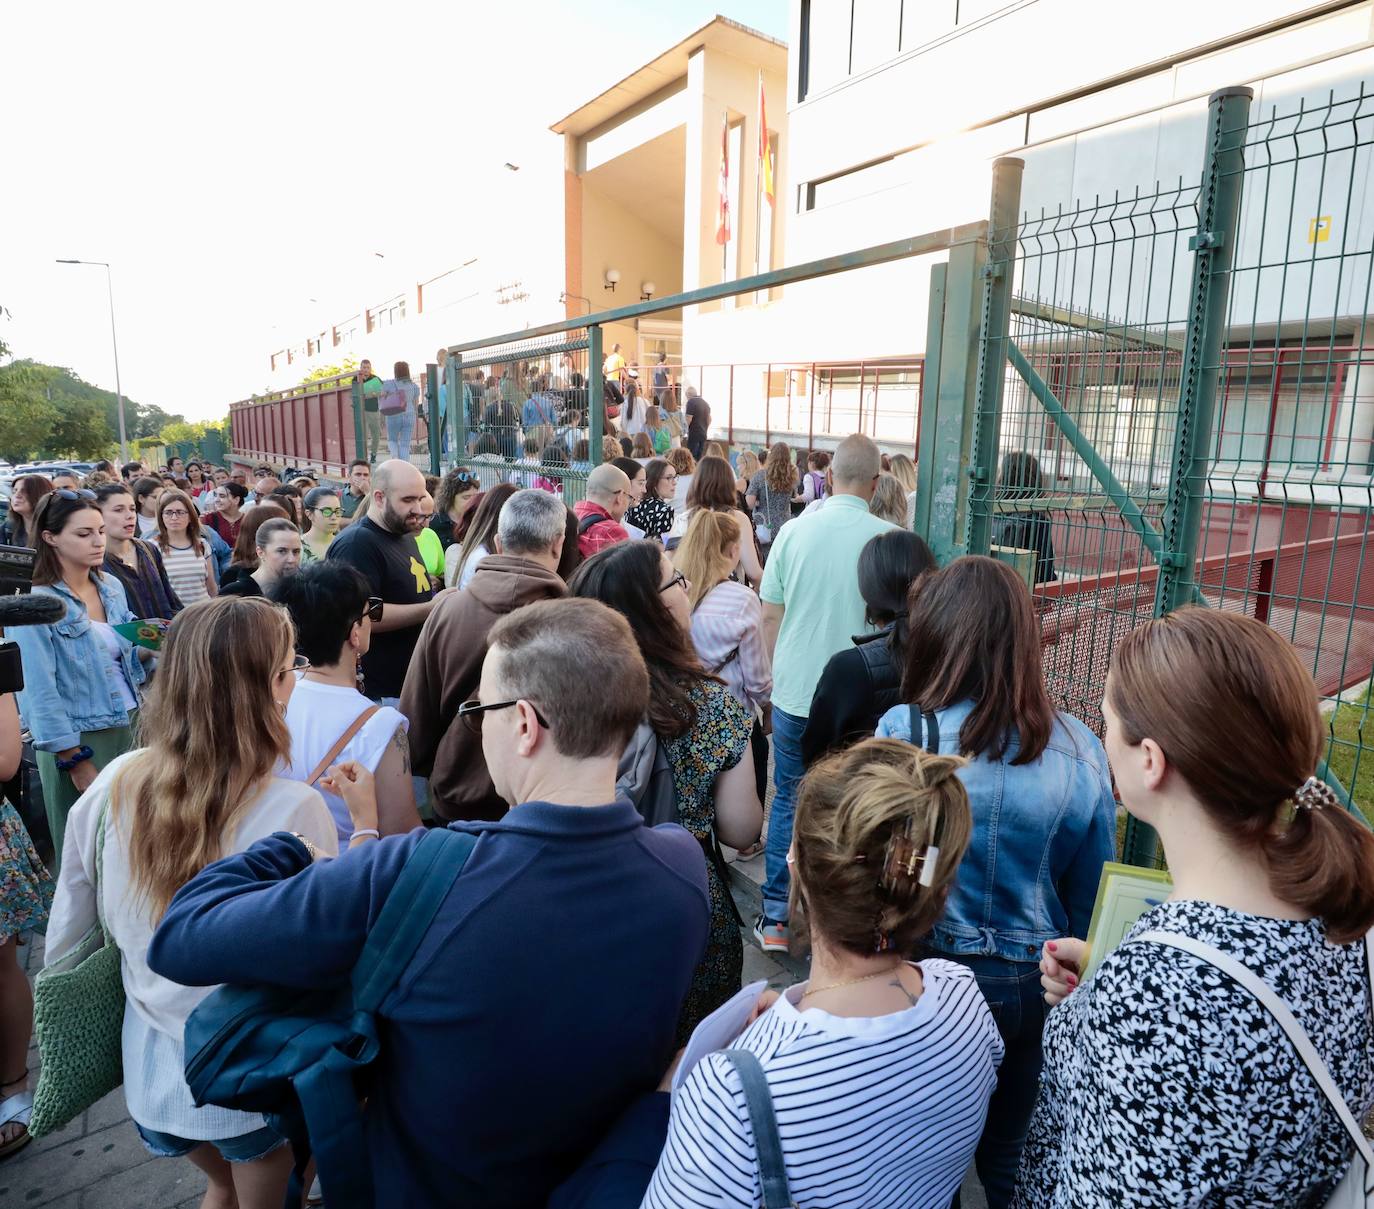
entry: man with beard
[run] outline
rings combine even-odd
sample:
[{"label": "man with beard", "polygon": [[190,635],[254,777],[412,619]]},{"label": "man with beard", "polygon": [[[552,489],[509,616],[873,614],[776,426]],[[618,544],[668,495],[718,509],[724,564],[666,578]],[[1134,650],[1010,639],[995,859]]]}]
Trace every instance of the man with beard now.
[{"label": "man with beard", "polygon": [[330,545],[326,557],[350,563],[368,580],[372,594],[384,602],[382,619],[373,623],[370,650],[362,657],[363,692],[372,699],[395,707],[422,626],[445,589],[434,589],[413,535],[424,526],[426,518],[422,505],[426,492],[423,474],[409,462],[390,459],[378,466],[372,476],[371,496],[366,515],[343,530]]}]

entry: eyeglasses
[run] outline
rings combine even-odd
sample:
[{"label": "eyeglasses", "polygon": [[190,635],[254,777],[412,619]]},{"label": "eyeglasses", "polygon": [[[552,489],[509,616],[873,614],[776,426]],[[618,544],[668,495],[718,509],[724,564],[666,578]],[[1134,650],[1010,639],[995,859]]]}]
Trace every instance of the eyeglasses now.
[{"label": "eyeglasses", "polygon": [[[457,712],[457,716],[471,734],[480,734],[482,727],[482,716],[486,711],[505,709],[519,704],[521,699],[512,699],[506,701],[484,704],[477,700],[470,700],[461,704]],[[549,724],[534,704],[527,701],[533,711],[537,721],[542,728],[549,729]]]},{"label": "eyeglasses", "polygon": [[311,510],[326,518],[332,518],[340,515],[343,509],[336,507],[321,507]]},{"label": "eyeglasses", "polygon": [[185,518],[189,517],[189,512],[181,508],[168,508],[163,511],[164,518]]},{"label": "eyeglasses", "polygon": [[382,620],[384,607],[384,599],[379,597],[369,597],[362,617],[369,618],[373,623],[378,623]]},{"label": "eyeglasses", "polygon": [[664,481],[671,482],[675,481],[679,476],[675,473],[660,475],[660,481]]},{"label": "eyeglasses", "polygon": [[283,670],[282,675],[289,673],[294,674],[298,679],[312,666],[310,660],[304,655],[298,654],[293,657],[293,660],[289,668]]},{"label": "eyeglasses", "polygon": [[662,585],[660,589],[660,593],[664,593],[676,586],[682,586],[686,591],[688,582],[684,574],[679,570],[677,570],[667,584]]},{"label": "eyeglasses", "polygon": [[67,488],[56,488],[53,492],[60,500],[75,501],[82,500],[93,501],[97,498],[95,492],[89,489],[81,488],[74,489]]}]

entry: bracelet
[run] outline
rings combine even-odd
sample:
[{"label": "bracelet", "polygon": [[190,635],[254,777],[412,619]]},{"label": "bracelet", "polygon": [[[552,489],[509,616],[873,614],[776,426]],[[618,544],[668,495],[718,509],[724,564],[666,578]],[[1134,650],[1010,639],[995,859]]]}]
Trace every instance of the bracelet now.
[{"label": "bracelet", "polygon": [[320,855],[319,851],[315,844],[307,837],[299,833],[292,833],[292,836],[296,839],[304,846],[312,862],[318,859]]},{"label": "bracelet", "polygon": [[380,834],[378,830],[373,828],[362,828],[360,829],[355,829],[350,837],[350,841],[360,838],[370,838],[380,840]]},{"label": "bracelet", "polygon": [[69,772],[79,764],[92,759],[94,755],[93,749],[85,744],[77,748],[73,756],[65,759],[60,758],[56,759],[56,766],[59,771]]}]

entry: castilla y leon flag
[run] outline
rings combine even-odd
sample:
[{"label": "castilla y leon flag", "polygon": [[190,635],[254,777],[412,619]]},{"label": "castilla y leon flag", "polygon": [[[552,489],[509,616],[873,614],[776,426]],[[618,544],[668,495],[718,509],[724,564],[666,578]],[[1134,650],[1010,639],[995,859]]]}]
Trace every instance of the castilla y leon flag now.
[{"label": "castilla y leon flag", "polygon": [[728,112],[723,116],[722,127],[722,140],[719,181],[719,201],[718,224],[716,234],[716,242],[720,245],[727,245],[730,239],[729,170],[728,145],[729,131]]},{"label": "castilla y leon flag", "polygon": [[762,192],[771,208],[775,205],[773,160],[766,117],[765,93],[761,70],[758,77],[759,85],[758,99],[759,105],[759,159],[761,167],[760,176]]}]

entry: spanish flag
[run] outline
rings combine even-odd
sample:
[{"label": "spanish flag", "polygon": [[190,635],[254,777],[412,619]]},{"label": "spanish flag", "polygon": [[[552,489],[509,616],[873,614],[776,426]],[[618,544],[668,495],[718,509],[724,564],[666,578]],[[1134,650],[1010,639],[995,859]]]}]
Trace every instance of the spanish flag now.
[{"label": "spanish flag", "polygon": [[758,77],[759,135],[759,156],[761,189],[770,207],[775,207],[774,171],[773,160],[766,115],[764,83],[760,69]]},{"label": "spanish flag", "polygon": [[727,111],[723,116],[722,127],[722,142],[720,163],[718,224],[716,234],[716,243],[723,246],[729,243],[731,235],[731,226],[729,196],[729,120]]}]

